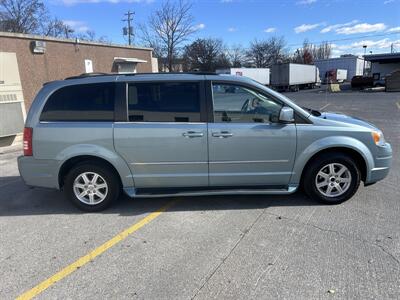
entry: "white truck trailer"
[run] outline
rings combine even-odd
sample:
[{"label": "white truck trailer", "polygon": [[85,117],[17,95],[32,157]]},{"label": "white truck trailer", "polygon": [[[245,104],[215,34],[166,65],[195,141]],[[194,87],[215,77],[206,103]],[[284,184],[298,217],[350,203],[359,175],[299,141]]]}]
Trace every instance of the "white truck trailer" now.
[{"label": "white truck trailer", "polygon": [[[334,58],[324,59],[314,61],[314,64],[318,67],[320,72],[321,80],[324,80],[326,73],[327,72],[334,69],[338,69],[347,70],[347,78],[345,78],[345,81],[350,81],[355,76],[362,76],[364,69],[364,60],[362,57],[358,57],[353,55],[345,55],[343,56]],[[369,62],[366,62],[365,67],[369,69]]]},{"label": "white truck trailer", "polygon": [[270,69],[268,68],[228,68],[226,69],[217,69],[216,72],[218,74],[227,74],[239,76],[245,76],[250,78],[264,85],[269,85],[270,83]]},{"label": "white truck trailer", "polygon": [[291,63],[285,63],[281,64],[277,64],[272,66],[271,71],[271,86],[280,91],[297,91],[300,89],[309,88],[313,88],[320,83],[319,72],[318,68],[314,65],[310,65]]}]

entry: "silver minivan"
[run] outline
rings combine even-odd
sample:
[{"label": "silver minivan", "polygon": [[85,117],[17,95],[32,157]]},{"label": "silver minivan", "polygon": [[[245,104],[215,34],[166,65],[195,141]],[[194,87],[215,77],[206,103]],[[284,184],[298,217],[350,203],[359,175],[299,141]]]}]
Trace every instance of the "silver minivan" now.
[{"label": "silver minivan", "polygon": [[79,76],[45,84],[34,100],[27,117],[24,133],[24,155],[18,158],[19,171],[27,185],[64,190],[75,205],[86,211],[100,211],[117,199],[121,191],[132,197],[156,197],[194,195],[247,194],[291,194],[302,186],[309,197],[330,204],[340,203],[354,196],[362,180],[367,186],[387,177],[392,159],[391,145],[385,142],[382,132],[369,122],[343,115],[301,108],[284,96],[248,78],[201,73],[191,74],[153,74],[104,75]]}]

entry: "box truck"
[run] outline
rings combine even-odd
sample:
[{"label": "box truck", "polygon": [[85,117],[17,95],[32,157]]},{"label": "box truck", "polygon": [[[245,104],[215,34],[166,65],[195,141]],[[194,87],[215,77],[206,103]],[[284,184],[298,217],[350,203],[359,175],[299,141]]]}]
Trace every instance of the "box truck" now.
[{"label": "box truck", "polygon": [[270,83],[270,69],[268,68],[228,68],[226,69],[217,69],[216,72],[218,74],[227,74],[239,76],[245,76],[250,78],[264,85],[269,85]]},{"label": "box truck", "polygon": [[327,71],[324,77],[324,83],[340,83],[344,82],[347,78],[347,70],[343,69],[333,69],[328,71]]},{"label": "box truck", "polygon": [[309,88],[313,88],[320,83],[319,72],[318,68],[314,65],[310,65],[291,63],[284,63],[282,64],[277,64],[272,66],[271,71],[271,86],[277,90],[282,91],[297,91],[300,89]]}]

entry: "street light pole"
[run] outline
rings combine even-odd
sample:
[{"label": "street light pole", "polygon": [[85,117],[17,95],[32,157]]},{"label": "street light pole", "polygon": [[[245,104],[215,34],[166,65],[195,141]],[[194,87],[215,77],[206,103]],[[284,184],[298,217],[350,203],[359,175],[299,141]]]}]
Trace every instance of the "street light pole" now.
[{"label": "street light pole", "polygon": [[363,45],[364,51],[364,57],[363,72],[363,76],[365,76],[366,62],[365,58],[366,54],[367,45]]}]

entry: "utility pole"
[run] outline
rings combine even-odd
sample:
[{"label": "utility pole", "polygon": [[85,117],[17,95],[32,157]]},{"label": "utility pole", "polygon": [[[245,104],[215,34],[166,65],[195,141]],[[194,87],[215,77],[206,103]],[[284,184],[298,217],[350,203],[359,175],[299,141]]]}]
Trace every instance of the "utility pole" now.
[{"label": "utility pole", "polygon": [[133,29],[131,25],[131,23],[133,20],[133,15],[136,13],[129,11],[123,15],[127,16],[127,18],[122,20],[123,22],[127,22],[127,24],[128,26],[123,28],[123,34],[128,36],[128,44],[130,45],[132,44],[132,40],[131,38],[133,35]]},{"label": "utility pole", "polygon": [[392,42],[391,45],[391,53],[394,53],[394,46]]}]

